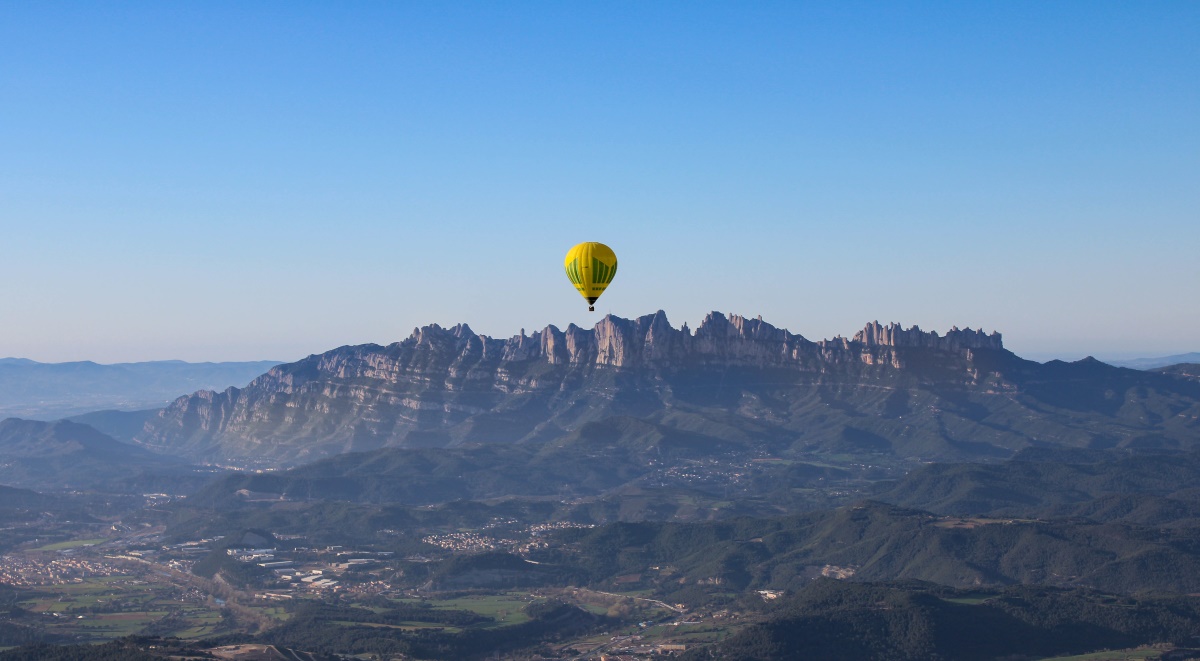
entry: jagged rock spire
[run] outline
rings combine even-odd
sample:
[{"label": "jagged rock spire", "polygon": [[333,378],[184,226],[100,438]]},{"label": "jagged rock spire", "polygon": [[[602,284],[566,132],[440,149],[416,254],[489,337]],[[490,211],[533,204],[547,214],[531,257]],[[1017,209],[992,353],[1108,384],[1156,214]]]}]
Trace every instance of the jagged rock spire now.
[{"label": "jagged rock spire", "polygon": [[989,335],[985,334],[983,330],[961,329],[954,325],[943,338],[935,332],[925,332],[915,325],[905,331],[900,324],[894,323],[883,326],[876,320],[867,325],[853,337],[853,341],[870,346],[891,346],[924,347],[945,350],[955,350],[975,348],[1003,349],[1001,333],[994,332]]},{"label": "jagged rock spire", "polygon": [[[504,341],[476,335],[465,323],[446,329],[434,324],[416,330],[407,342],[432,346],[437,339],[458,345],[458,351],[465,351],[476,342],[482,342],[484,355],[500,355],[506,360],[540,359],[551,364],[565,364],[627,367],[651,363],[694,360],[707,361],[721,360],[758,365],[776,364],[783,366],[800,362],[804,354],[814,348],[847,350],[855,343],[870,347],[920,347],[949,351],[980,348],[1003,349],[1000,333],[985,334],[981,331],[953,328],[943,337],[915,326],[905,330],[896,322],[885,326],[876,321],[869,323],[851,339],[837,338],[816,343],[769,324],[759,316],[751,318],[735,314],[708,313],[694,333],[685,324],[678,330],[671,325],[664,311],[660,311],[631,320],[608,314],[589,329],[570,324],[564,332],[551,325],[528,337],[524,332]],[[893,358],[882,362],[898,363]]]}]

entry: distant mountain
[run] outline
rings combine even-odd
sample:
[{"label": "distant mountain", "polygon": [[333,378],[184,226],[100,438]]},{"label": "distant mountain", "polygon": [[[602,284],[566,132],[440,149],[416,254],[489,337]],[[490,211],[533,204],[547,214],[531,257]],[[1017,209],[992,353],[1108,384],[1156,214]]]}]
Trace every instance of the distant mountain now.
[{"label": "distant mountain", "polygon": [[1155,368],[1154,371],[1165,374],[1195,380],[1200,380],[1200,363],[1181,363],[1159,368]]},{"label": "distant mountain", "polygon": [[208,388],[222,389],[231,385],[242,385],[276,365],[276,361],[210,363],[189,363],[181,361],[162,361],[103,365],[91,362],[43,363],[18,358],[0,358],[0,417],[10,416],[48,420],[103,409],[129,410],[159,408],[182,394]]},{"label": "distant mountain", "polygon": [[[1136,598],[1117,598],[1112,595],[1081,589],[1064,590],[1021,586],[992,591],[955,591],[916,582],[862,584],[824,579],[779,601],[765,620],[747,627],[716,645],[693,648],[682,656],[685,661],[717,658],[764,661],[771,659],[806,659],[814,661],[923,661],[929,659],[1037,659],[1169,642],[1192,646],[1196,618],[1200,617],[1200,599],[1147,595]],[[1156,651],[1145,657],[1112,653],[1070,658],[1159,658]],[[1195,649],[1163,654],[1162,659],[1194,658]]]},{"label": "distant mountain", "polygon": [[768,519],[741,518],[717,522],[679,523],[647,522],[611,524],[595,528],[560,532],[558,548],[530,557],[544,564],[578,567],[600,583],[654,566],[669,566],[673,575],[644,575],[643,580],[661,589],[715,579],[730,590],[804,588],[814,577],[833,573],[828,567],[841,568],[856,580],[918,579],[956,587],[1044,584],[1088,587],[1122,594],[1151,589],[1185,594],[1200,590],[1200,556],[1195,551],[1200,529],[1186,528],[1164,533],[1152,528],[1082,521],[1001,519],[960,521],[869,500],[836,509]]},{"label": "distant mountain", "polygon": [[10,487],[0,485],[0,510],[13,508],[44,507],[55,502],[53,498],[30,490]]},{"label": "distant mountain", "polygon": [[1125,367],[1134,369],[1147,370],[1185,363],[1200,363],[1200,352],[1193,352],[1189,353],[1162,357],[1143,358],[1127,360],[1105,361],[1115,366]]},{"label": "distant mountain", "polygon": [[486,445],[460,448],[386,448],[370,452],[341,454],[288,470],[256,474],[232,474],[222,477],[191,499],[195,502],[209,502],[224,508],[243,499],[233,496],[242,489],[256,493],[282,495],[294,500],[326,500],[423,505],[470,499],[475,500],[514,496],[567,498],[593,496],[635,481],[660,468],[715,457],[734,445],[705,436],[653,425],[633,418],[616,417],[585,425],[551,444]]},{"label": "distant mountain", "polygon": [[1200,452],[1181,453],[1104,451],[1072,452],[1047,452],[1036,450],[1020,453],[1015,460],[996,463],[933,464],[916,469],[889,487],[884,483],[876,498],[904,506],[918,508],[942,514],[1061,518],[1084,518],[1096,521],[1161,526],[1200,525]]},{"label": "distant mountain", "polygon": [[140,448],[119,442],[86,425],[66,421],[46,422],[10,418],[0,421],[0,484],[39,490],[94,487],[108,481],[125,479],[144,471],[183,473],[188,467],[180,460],[155,454]]},{"label": "distant mountain", "polygon": [[64,418],[69,421],[88,425],[117,440],[124,442],[130,442],[143,431],[146,422],[157,417],[160,409],[159,408],[131,411],[109,410],[96,411]]},{"label": "distant mountain", "polygon": [[292,465],[331,455],[390,447],[455,447],[482,443],[553,444],[592,422],[629,418],[735,454],[883,456],[908,460],[1002,458],[1026,447],[1190,447],[1200,442],[1200,384],[1160,374],[1117,368],[1089,358],[1075,363],[1025,361],[1004,349],[999,333],[953,329],[945,334],[871,323],[853,337],[813,342],[757,319],[711,313],[696,330],[672,328],[662,311],[633,320],[607,316],[591,329],[553,327],[501,341],[476,334],[467,326],[418,328],[402,343],[343,347],[270,370],[244,388],[200,392],[175,400],[136,439],[147,448],[191,458],[263,466]]}]

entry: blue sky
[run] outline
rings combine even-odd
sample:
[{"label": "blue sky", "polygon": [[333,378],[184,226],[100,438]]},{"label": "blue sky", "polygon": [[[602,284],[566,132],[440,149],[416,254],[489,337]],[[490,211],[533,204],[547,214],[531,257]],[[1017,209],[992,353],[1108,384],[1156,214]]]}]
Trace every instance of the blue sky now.
[{"label": "blue sky", "polygon": [[[697,2],[393,3],[217,2],[36,3],[0,1],[0,355],[57,361],[293,359],[340,345],[401,340],[418,324],[467,322],[478,331],[502,337],[551,324],[592,325],[605,311],[628,317],[665,309],[674,323],[696,324],[710,309],[758,316],[813,339],[851,333],[874,318],[943,331],[952,325],[1000,329],[1011,349],[1032,358],[1153,355],[1200,350],[1200,2],[701,3]],[[592,315],[561,272],[564,251],[585,239],[608,242],[621,258],[619,275]]]}]

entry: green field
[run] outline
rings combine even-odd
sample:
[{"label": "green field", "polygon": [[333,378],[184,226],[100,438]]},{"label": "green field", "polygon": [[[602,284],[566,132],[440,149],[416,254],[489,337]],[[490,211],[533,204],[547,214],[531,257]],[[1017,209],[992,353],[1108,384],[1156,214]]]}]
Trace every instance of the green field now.
[{"label": "green field", "polygon": [[216,612],[205,609],[198,609],[187,614],[186,620],[193,626],[178,630],[171,634],[182,639],[198,639],[213,634],[217,624],[221,622],[221,616]]},{"label": "green field", "polygon": [[48,631],[73,636],[81,636],[90,641],[104,641],[144,632],[150,626],[156,634],[192,639],[211,635],[221,621],[221,615],[205,604],[177,599],[178,590],[168,585],[152,585],[129,576],[93,577],[82,582],[41,588],[38,597],[20,603],[22,607],[32,612],[53,614],[53,619],[46,619]]},{"label": "green field", "polygon": [[[507,626],[519,624],[529,621],[529,617],[525,613],[523,609],[533,601],[527,593],[515,592],[489,595],[471,595],[447,599],[431,600],[432,608],[447,610],[466,610],[494,619],[495,623],[487,626]],[[418,600],[406,599],[401,601],[408,603],[418,603]]]},{"label": "green field", "polygon": [[1048,658],[1042,661],[1143,661],[1161,658],[1162,650],[1134,649],[1098,652],[1081,655]]},{"label": "green field", "polygon": [[339,626],[348,627],[361,627],[391,629],[405,631],[414,631],[424,629],[436,629],[444,631],[448,633],[457,633],[463,630],[461,627],[435,623],[414,621],[397,624],[390,624],[350,621],[333,620],[329,623]]},{"label": "green field", "polygon": [[979,605],[995,595],[976,595],[972,594],[967,596],[952,598],[943,598],[944,601],[952,603],[971,605]]},{"label": "green field", "polygon": [[99,639],[107,639],[123,637],[137,633],[150,623],[162,618],[166,615],[167,611],[135,611],[133,612],[108,613],[68,616],[76,619],[74,625],[80,633],[84,633]]},{"label": "green field", "polygon": [[[283,607],[281,606],[273,606],[271,607],[256,607],[254,609],[279,622],[284,622],[291,618],[292,614]],[[371,608],[371,610],[378,612],[383,609]]]},{"label": "green field", "polygon": [[96,545],[105,541],[105,538],[97,538],[95,539],[72,540],[51,544],[34,549],[36,551],[57,551]]},{"label": "green field", "polygon": [[608,607],[603,605],[592,603],[580,603],[579,606],[587,611],[597,615],[604,615],[608,612]]}]

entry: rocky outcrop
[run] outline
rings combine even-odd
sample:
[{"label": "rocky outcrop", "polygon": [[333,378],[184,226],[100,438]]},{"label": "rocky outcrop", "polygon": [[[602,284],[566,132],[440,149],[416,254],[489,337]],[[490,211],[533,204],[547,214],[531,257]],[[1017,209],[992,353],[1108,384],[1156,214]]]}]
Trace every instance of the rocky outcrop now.
[{"label": "rocky outcrop", "polygon": [[708,361],[716,360],[741,364],[785,363],[795,359],[795,348],[813,345],[802,337],[774,327],[760,319],[751,320],[735,315],[725,316],[715,312],[708,315],[694,334],[685,324],[681,329],[672,328],[663,311],[654,314],[630,320],[608,315],[590,330],[571,325],[561,334],[552,325],[544,330],[543,354],[549,363],[632,368],[667,362]]},{"label": "rocky outcrop", "polygon": [[672,328],[663,311],[631,320],[608,315],[589,330],[571,324],[564,332],[551,325],[529,337],[525,333],[503,341],[473,334],[464,324],[445,330],[436,325],[416,329],[407,341],[417,347],[442,347],[433,336],[444,334],[463,344],[461,353],[466,356],[476,344],[483,355],[500,355],[504,361],[540,360],[553,365],[600,366],[634,368],[663,363],[709,362],[718,361],[733,365],[800,365],[808,357],[835,351],[858,353],[877,347],[916,347],[947,351],[977,348],[1003,350],[1000,334],[953,328],[944,336],[920,330],[916,325],[905,331],[897,324],[883,326],[874,321],[848,341],[841,338],[815,343],[756,318],[710,312],[693,335],[685,323],[680,329]]},{"label": "rocky outcrop", "polygon": [[877,321],[873,321],[855,335],[852,341],[872,346],[923,347],[947,351],[967,349],[988,349],[999,350],[1003,349],[1001,334],[995,331],[989,335],[980,330],[951,328],[945,336],[939,336],[936,331],[927,332],[914,325],[905,331],[899,324],[893,323],[883,326]]},{"label": "rocky outcrop", "polygon": [[999,334],[953,329],[945,335],[872,323],[852,338],[813,342],[756,318],[710,313],[694,332],[685,325],[676,329],[662,311],[634,319],[606,316],[589,330],[571,324],[564,331],[553,326],[501,340],[477,334],[463,323],[447,329],[435,324],[415,329],[406,340],[388,345],[346,346],[272,369],[242,389],[231,388],[221,392],[202,391],[178,399],[147,424],[137,442],[151,449],[218,461],[227,459],[295,462],[330,454],[395,445],[452,445],[465,442],[509,442],[541,437],[611,414],[643,414],[677,405],[678,394],[713,374],[719,381],[729,369],[777,370],[772,379],[826,380],[837,374],[853,382],[904,369],[913,351],[920,353],[923,370],[939,370],[937,378],[969,383],[978,377],[969,350],[1003,350]]}]

